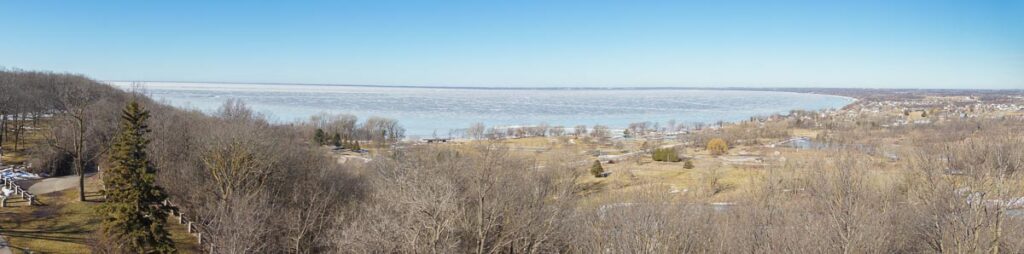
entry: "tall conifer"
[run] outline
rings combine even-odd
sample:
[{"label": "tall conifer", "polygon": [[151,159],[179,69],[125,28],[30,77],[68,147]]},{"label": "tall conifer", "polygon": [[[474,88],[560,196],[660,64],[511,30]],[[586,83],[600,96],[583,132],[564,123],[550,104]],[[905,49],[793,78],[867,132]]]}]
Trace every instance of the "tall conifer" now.
[{"label": "tall conifer", "polygon": [[160,187],[156,185],[155,170],[148,159],[146,150],[149,140],[144,136],[150,131],[146,123],[150,113],[133,100],[124,109],[121,117],[120,130],[111,149],[109,160],[111,165],[103,173],[106,201],[99,207],[99,211],[104,217],[101,227],[105,234],[124,251],[134,253],[175,253],[174,244],[165,228],[168,207],[163,204],[167,196]]}]

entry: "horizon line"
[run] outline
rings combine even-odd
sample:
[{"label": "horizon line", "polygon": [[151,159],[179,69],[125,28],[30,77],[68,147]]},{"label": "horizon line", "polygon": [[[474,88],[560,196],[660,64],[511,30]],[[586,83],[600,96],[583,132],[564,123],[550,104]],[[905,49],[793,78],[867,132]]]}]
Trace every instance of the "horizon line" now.
[{"label": "horizon line", "polygon": [[1013,91],[1024,92],[1024,88],[900,88],[834,87],[787,86],[767,87],[732,86],[720,87],[694,86],[570,86],[550,86],[546,87],[530,86],[519,87],[503,86],[466,86],[444,85],[384,85],[362,84],[322,83],[257,82],[219,81],[169,81],[147,80],[101,80],[101,82],[126,82],[179,83],[202,84],[240,84],[263,85],[296,85],[319,86],[366,87],[391,88],[420,88],[443,89],[467,89],[490,90],[674,90],[762,90],[777,91],[781,89],[809,89],[834,90],[838,89],[855,90],[889,90],[898,91],[902,90],[919,91],[956,91],[960,90],[969,91]]}]

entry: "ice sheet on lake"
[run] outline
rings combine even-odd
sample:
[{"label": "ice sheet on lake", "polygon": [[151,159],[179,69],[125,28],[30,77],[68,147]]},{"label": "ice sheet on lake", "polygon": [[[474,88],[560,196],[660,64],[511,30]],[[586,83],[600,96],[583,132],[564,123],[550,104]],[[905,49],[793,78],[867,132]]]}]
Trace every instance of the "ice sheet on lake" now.
[{"label": "ice sheet on lake", "polygon": [[[435,133],[444,137],[450,129],[463,129],[478,121],[488,126],[527,126],[543,123],[566,126],[602,124],[614,128],[622,128],[633,122],[651,121],[663,124],[673,119],[680,123],[738,121],[754,116],[788,112],[795,109],[810,110],[842,107],[852,102],[850,98],[827,95],[757,91],[670,89],[464,89],[317,85],[172,83],[152,82],[143,84],[145,91],[157,99],[166,101],[177,106],[212,112],[228,99],[242,99],[258,111],[268,115],[279,121],[305,120],[310,116],[321,112],[353,114],[363,119],[369,116],[380,116],[398,119],[407,130],[407,135],[431,136]],[[113,82],[116,87],[129,88],[129,82]]]}]

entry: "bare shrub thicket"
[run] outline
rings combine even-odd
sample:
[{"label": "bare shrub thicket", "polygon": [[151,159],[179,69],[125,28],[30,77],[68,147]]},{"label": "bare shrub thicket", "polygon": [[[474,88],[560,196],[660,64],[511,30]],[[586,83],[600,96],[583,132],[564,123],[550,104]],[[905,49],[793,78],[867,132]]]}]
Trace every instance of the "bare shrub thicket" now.
[{"label": "bare shrub thicket", "polygon": [[362,184],[351,172],[309,145],[302,132],[290,127],[271,124],[239,101],[227,102],[214,117],[164,108],[160,111],[155,111],[152,125],[154,141],[151,146],[155,164],[161,169],[160,180],[177,204],[190,213],[195,215],[214,250],[220,253],[275,253],[288,252],[299,253],[322,252],[332,248],[330,239],[326,237],[328,230],[334,227],[334,220],[350,207],[352,202],[363,195]]},{"label": "bare shrub thicket", "polygon": [[432,148],[415,148],[375,159],[367,168],[372,193],[348,227],[338,230],[336,240],[339,249],[355,252],[398,252],[402,253],[429,252],[437,253],[552,252],[564,249],[566,245],[566,217],[573,211],[575,178],[581,172],[569,163],[553,163],[542,165],[533,157],[514,155],[502,147],[484,145],[466,149]]}]

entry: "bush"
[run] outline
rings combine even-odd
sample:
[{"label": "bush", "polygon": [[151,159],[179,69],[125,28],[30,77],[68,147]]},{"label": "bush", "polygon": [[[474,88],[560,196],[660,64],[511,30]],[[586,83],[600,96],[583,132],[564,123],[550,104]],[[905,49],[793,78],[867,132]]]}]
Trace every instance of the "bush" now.
[{"label": "bush", "polygon": [[315,130],[313,141],[318,145],[324,145],[325,143],[325,138],[326,140],[325,132],[321,129],[319,128]]},{"label": "bush", "polygon": [[652,159],[655,161],[678,162],[681,161],[675,148],[659,148],[654,150],[652,154]]},{"label": "bush", "polygon": [[693,169],[694,167],[692,160],[686,160],[683,166],[686,169]]},{"label": "bush", "polygon": [[729,148],[727,142],[719,138],[717,138],[710,140],[707,144],[707,149],[712,155],[716,156],[724,154],[728,151]]},{"label": "bush", "polygon": [[596,177],[601,177],[604,172],[604,170],[599,160],[595,160],[595,161],[591,168],[590,173]]}]

